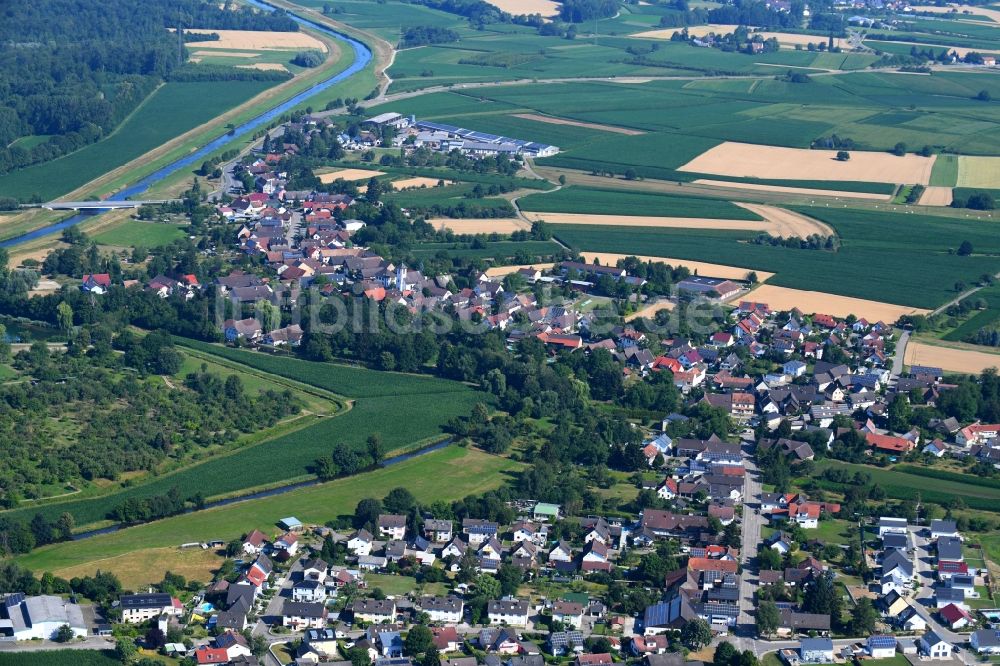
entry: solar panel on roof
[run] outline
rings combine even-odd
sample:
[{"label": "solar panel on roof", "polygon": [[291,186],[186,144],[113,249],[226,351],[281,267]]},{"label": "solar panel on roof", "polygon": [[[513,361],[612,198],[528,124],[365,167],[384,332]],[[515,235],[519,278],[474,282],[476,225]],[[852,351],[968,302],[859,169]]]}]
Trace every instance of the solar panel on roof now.
[{"label": "solar panel on roof", "polygon": [[871,636],[868,641],[870,646],[876,648],[891,648],[896,646],[896,638],[891,636]]}]

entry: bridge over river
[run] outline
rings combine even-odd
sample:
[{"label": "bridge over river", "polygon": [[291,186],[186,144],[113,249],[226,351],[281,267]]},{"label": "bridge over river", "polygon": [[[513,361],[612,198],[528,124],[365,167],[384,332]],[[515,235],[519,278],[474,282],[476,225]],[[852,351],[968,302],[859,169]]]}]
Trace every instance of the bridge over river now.
[{"label": "bridge over river", "polygon": [[153,205],[179,202],[181,199],[141,200],[122,200],[115,200],[71,201],[53,201],[33,206],[51,210],[105,211],[110,210],[136,208],[146,205]]}]

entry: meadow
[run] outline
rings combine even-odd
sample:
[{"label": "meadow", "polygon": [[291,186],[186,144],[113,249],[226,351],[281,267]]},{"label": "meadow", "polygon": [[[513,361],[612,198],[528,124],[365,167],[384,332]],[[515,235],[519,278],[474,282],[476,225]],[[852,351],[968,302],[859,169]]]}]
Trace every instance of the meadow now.
[{"label": "meadow", "polygon": [[575,186],[570,186],[555,192],[530,195],[519,200],[519,206],[526,211],[641,216],[681,217],[740,220],[762,220],[759,215],[724,200],[669,195],[647,192],[614,190]]},{"label": "meadow", "polygon": [[92,240],[101,245],[120,247],[137,247],[152,248],[168,244],[174,241],[185,237],[183,229],[185,225],[145,222],[131,219],[92,236]]},{"label": "meadow", "polygon": [[[128,554],[135,553],[137,558],[150,549],[175,547],[183,543],[219,539],[228,541],[254,529],[274,534],[276,521],[291,514],[307,524],[322,524],[343,515],[350,515],[360,499],[368,497],[383,498],[393,487],[406,486],[420,502],[452,501],[499,487],[523,466],[519,463],[469,448],[451,446],[384,468],[266,498],[245,501],[161,520],[80,541],[59,543],[37,549],[17,559],[21,565],[38,572],[78,568],[92,562],[94,568],[104,567],[112,557],[120,567],[130,566]],[[171,562],[162,561],[149,571],[149,580],[159,580]]]},{"label": "meadow", "polygon": [[272,82],[227,81],[223,82],[171,82],[160,87],[108,137],[58,159],[0,176],[0,196],[28,197],[36,195],[45,200],[54,199],[208,121],[251,98],[276,83]]},{"label": "meadow", "polygon": [[201,352],[217,353],[221,358],[336,393],[352,399],[350,410],[335,416],[313,416],[310,425],[236,450],[106,495],[45,504],[4,513],[28,519],[37,512],[53,519],[64,511],[70,512],[80,526],[103,521],[114,507],[129,498],[144,498],[163,494],[175,487],[184,498],[200,494],[207,498],[240,493],[252,488],[308,477],[315,458],[329,455],[335,444],[342,443],[362,451],[369,434],[379,433],[387,453],[440,435],[443,424],[452,418],[469,412],[476,402],[486,401],[486,397],[457,382],[400,373],[385,373],[342,365],[315,363],[187,342]]},{"label": "meadow", "polygon": [[954,297],[956,283],[973,284],[985,273],[993,274],[1000,270],[1000,260],[993,256],[961,257],[951,253],[962,240],[968,239],[979,253],[1000,255],[1000,239],[988,224],[972,226],[962,220],[922,215],[907,215],[864,210],[799,207],[797,211],[825,222],[836,230],[843,244],[837,252],[793,249],[743,243],[753,235],[749,232],[559,225],[555,232],[559,240],[575,249],[698,260],[777,273],[767,282],[774,285],[829,293],[924,308],[933,308]]}]

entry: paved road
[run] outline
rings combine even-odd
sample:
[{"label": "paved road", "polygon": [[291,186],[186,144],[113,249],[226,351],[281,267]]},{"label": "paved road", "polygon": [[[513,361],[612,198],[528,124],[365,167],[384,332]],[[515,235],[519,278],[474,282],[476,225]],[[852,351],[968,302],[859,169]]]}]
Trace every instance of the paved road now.
[{"label": "paved road", "polygon": [[755,556],[761,540],[761,530],[764,519],[758,512],[762,492],[759,471],[753,459],[751,445],[745,445],[743,449],[743,457],[746,470],[745,479],[742,523],[741,562],[743,569],[740,586],[740,614],[737,625],[753,630],[755,622],[752,612],[754,607],[754,599],[759,583],[758,574],[748,566]]},{"label": "paved road", "polygon": [[896,344],[893,359],[891,374],[893,378],[899,378],[902,373],[905,359],[905,351],[911,334],[909,331],[900,329],[900,334]]}]

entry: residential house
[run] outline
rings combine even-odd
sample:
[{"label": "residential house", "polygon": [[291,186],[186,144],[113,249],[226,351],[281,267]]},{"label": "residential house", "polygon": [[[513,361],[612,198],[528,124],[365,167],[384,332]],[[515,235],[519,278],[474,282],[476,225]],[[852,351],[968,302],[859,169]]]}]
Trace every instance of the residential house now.
[{"label": "residential house", "polygon": [[282,625],[294,630],[313,629],[321,629],[325,627],[327,620],[328,612],[324,604],[290,601],[286,600],[282,609]]},{"label": "residential house", "polygon": [[823,637],[802,639],[800,643],[800,661],[803,663],[829,663],[833,662],[833,645],[830,638]]},{"label": "residential house", "polygon": [[362,621],[377,624],[392,622],[395,618],[396,612],[396,608],[395,601],[390,599],[381,600],[369,599],[361,599],[354,602],[352,609],[355,621]]},{"label": "residential house", "polygon": [[548,643],[551,654],[555,656],[563,656],[572,653],[582,653],[584,649],[584,638],[580,631],[575,630],[571,631],[561,631],[549,633]]},{"label": "residential house", "polygon": [[148,593],[140,594],[121,595],[119,604],[122,612],[122,621],[131,624],[139,624],[166,614],[178,616],[182,613],[183,607],[178,600],[165,593]]},{"label": "residential house", "polygon": [[918,639],[918,648],[921,654],[932,659],[941,660],[951,659],[953,646],[944,640],[933,631],[929,631]]},{"label": "residential house", "polygon": [[869,654],[872,659],[885,659],[894,657],[896,652],[897,645],[897,641],[895,637],[890,635],[871,635],[866,642],[866,646]]},{"label": "residential house", "polygon": [[516,626],[526,626],[528,622],[529,605],[527,601],[516,599],[491,600],[487,607],[489,621],[493,624],[504,624]]},{"label": "residential house", "polygon": [[378,516],[377,528],[380,535],[394,540],[400,540],[405,539],[407,519],[405,515],[387,514],[383,514]]},{"label": "residential house", "polygon": [[439,622],[455,624],[460,623],[463,617],[464,603],[462,599],[454,596],[446,596],[442,597],[434,596],[425,596],[420,599],[419,606],[421,611],[427,614],[432,622]]},{"label": "residential house", "polygon": [[424,536],[430,541],[437,543],[445,543],[451,540],[453,535],[453,526],[452,521],[440,519],[426,519],[423,524],[423,528]]},{"label": "residential house", "polygon": [[434,645],[440,653],[446,653],[457,652],[461,649],[462,639],[458,634],[455,626],[444,626],[442,627],[431,627],[432,639]]},{"label": "residential house", "polygon": [[568,601],[556,601],[552,607],[552,615],[553,619],[560,622],[565,626],[580,629],[582,625],[584,610],[582,604]]}]

